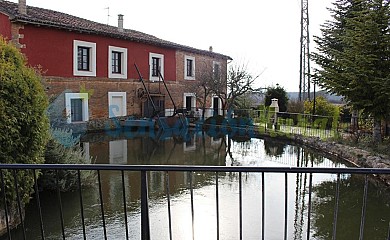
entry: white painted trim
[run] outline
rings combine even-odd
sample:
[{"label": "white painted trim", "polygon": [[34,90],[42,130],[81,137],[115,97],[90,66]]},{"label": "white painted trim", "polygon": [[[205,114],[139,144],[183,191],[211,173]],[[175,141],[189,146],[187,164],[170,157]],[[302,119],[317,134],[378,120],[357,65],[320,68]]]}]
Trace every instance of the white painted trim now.
[{"label": "white painted trim", "polygon": [[[96,43],[89,42],[77,40],[73,40],[73,75],[76,76],[91,76],[96,77]],[[86,47],[90,48],[90,71],[79,71],[78,68],[78,49],[79,45],[81,47]]]},{"label": "white painted trim", "polygon": [[88,100],[88,93],[65,93],[65,103],[66,113],[67,123],[72,123],[71,118],[71,99],[82,99],[83,106],[82,107],[82,117],[83,121],[88,121],[89,119]]},{"label": "white painted trim", "polygon": [[[114,46],[109,46],[108,63],[108,77],[111,78],[123,79],[127,79],[127,64],[128,66],[127,59],[128,59],[127,54],[127,48],[116,47]],[[122,66],[121,64],[122,73],[118,74],[119,73],[112,73],[112,53],[113,51],[122,53],[121,56],[122,57],[121,62]]]},{"label": "white painted trim", "polygon": [[[191,56],[185,56],[184,59],[184,79],[187,80],[195,80],[195,57]],[[192,67],[193,73],[192,71],[193,76],[187,76],[187,60],[192,60]]]},{"label": "white painted trim", "polygon": [[[110,141],[109,144],[109,160],[110,164],[127,164],[127,140],[116,140],[114,141]],[[120,152],[116,152],[113,150],[120,150]],[[120,157],[120,162],[116,161],[119,160],[118,157]]]},{"label": "white painted trim", "polygon": [[183,150],[184,152],[191,151],[195,151],[196,149],[196,143],[197,137],[195,133],[191,138],[190,142],[194,144],[190,145],[187,145],[187,144],[186,140],[183,145]]},{"label": "white painted trim", "polygon": [[186,97],[190,96],[191,98],[192,96],[191,101],[191,109],[194,108],[196,108],[196,97],[195,93],[183,93],[183,108],[187,107],[186,106]]},{"label": "white painted trim", "polygon": [[221,99],[217,96],[216,95],[212,95],[211,100],[211,116],[213,115],[214,111],[214,98],[218,98],[218,115],[222,115],[222,103]]},{"label": "white painted trim", "polygon": [[[122,116],[126,116],[127,114],[127,107],[126,92],[108,92],[108,106],[109,118],[117,117]],[[113,105],[112,107],[112,98],[115,97],[122,97],[122,104],[123,108],[121,113],[119,114],[121,115],[115,116],[114,114],[111,110],[111,108],[116,107]]]},{"label": "white painted trim", "polygon": [[90,164],[91,162],[90,151],[90,147],[89,142],[82,142],[83,146],[82,148],[84,153],[84,156],[87,164],[88,163]]},{"label": "white painted trim", "polygon": [[164,78],[164,56],[163,54],[151,53],[150,51],[149,56],[149,80],[152,81],[159,81],[159,77],[152,76],[152,63],[153,65],[152,59],[153,57],[161,59],[160,60],[160,65],[161,63],[160,70],[161,74]]},{"label": "white painted trim", "polygon": [[220,62],[214,61],[213,61],[213,78],[215,75],[215,65],[218,65],[219,67],[219,75],[221,79],[222,70],[221,68],[222,64]]},{"label": "white painted trim", "polygon": [[172,108],[166,108],[165,111],[165,116],[172,116],[174,112],[174,109]]}]

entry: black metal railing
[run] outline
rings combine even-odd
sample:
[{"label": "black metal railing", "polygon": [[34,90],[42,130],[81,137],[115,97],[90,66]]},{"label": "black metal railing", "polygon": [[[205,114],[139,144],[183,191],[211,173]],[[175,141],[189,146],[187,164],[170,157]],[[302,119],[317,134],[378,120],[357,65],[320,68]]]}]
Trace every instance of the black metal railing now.
[{"label": "black metal railing", "polygon": [[[280,197],[284,199],[284,208],[283,231],[284,239],[288,239],[288,227],[291,223],[288,219],[289,183],[288,174],[309,174],[307,190],[308,194],[306,224],[306,234],[305,239],[311,239],[311,217],[313,185],[313,177],[317,174],[336,174],[335,203],[333,211],[333,220],[332,239],[336,239],[337,225],[339,209],[341,175],[348,174],[364,176],[364,193],[361,197],[363,202],[361,211],[359,233],[359,239],[363,239],[365,226],[369,177],[374,175],[390,177],[390,169],[364,168],[323,168],[301,167],[259,167],[233,166],[229,167],[221,166],[189,166],[167,165],[111,165],[106,164],[86,165],[65,165],[46,164],[42,165],[28,164],[0,164],[1,188],[5,213],[5,220],[7,227],[7,238],[11,240],[11,230],[9,220],[9,207],[7,203],[5,190],[9,180],[5,180],[5,173],[12,173],[16,194],[17,207],[19,214],[22,231],[23,239],[30,239],[26,234],[22,212],[23,205],[18,188],[19,184],[16,176],[19,171],[30,171],[34,178],[35,197],[38,209],[41,238],[45,240],[44,221],[42,214],[45,207],[40,202],[37,180],[36,176],[39,171],[54,170],[57,174],[57,199],[53,199],[53,204],[58,205],[58,210],[61,223],[62,238],[66,239],[64,220],[63,204],[58,184],[58,171],[76,171],[79,200],[83,239],[87,238],[87,230],[85,226],[83,191],[81,176],[82,171],[96,171],[99,193],[100,212],[103,235],[102,239],[111,239],[106,229],[106,216],[102,188],[101,171],[118,171],[121,175],[121,191],[123,202],[123,212],[125,223],[126,239],[129,239],[128,212],[126,199],[125,172],[140,172],[140,196],[141,222],[140,231],[141,239],[151,239],[150,228],[148,187],[150,183],[148,179],[148,172],[160,172],[167,175],[165,197],[167,201],[169,239],[172,239],[171,198],[169,172],[185,172],[190,174],[189,183],[192,230],[192,239],[194,239],[194,219],[195,205],[194,191],[196,187],[193,181],[192,173],[212,173],[215,187],[215,208],[216,236],[211,239],[220,239],[220,207],[221,201],[219,180],[222,173],[238,173],[238,179],[239,238],[243,239],[243,181],[243,173],[256,173],[261,174],[261,209],[261,239],[266,239],[267,234],[265,230],[266,218],[265,211],[266,191],[265,174],[271,173],[284,175],[284,196]],[[390,227],[388,236],[390,240]]]},{"label": "black metal railing", "polygon": [[[352,134],[356,135],[355,137],[367,136],[372,134],[373,126],[373,118],[357,117],[352,117],[351,115],[329,116],[284,112],[276,112],[272,109],[265,110],[243,109],[233,109],[234,117],[240,117],[251,118],[255,124],[259,126],[259,131],[263,131],[267,132],[275,130],[285,134],[295,134],[325,138],[335,137],[339,134]],[[388,134],[388,127],[384,129],[385,134]]]}]

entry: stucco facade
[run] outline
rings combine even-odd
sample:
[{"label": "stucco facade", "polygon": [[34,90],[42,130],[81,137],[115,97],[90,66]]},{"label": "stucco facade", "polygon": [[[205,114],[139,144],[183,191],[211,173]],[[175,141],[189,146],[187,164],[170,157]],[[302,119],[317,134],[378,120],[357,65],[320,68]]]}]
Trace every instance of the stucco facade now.
[{"label": "stucco facade", "polygon": [[[196,74],[202,71],[202,67],[218,64],[218,70],[226,74],[227,62],[231,57],[209,51],[201,50],[166,41],[147,34],[132,30],[97,23],[59,12],[27,6],[25,13],[21,13],[18,4],[0,0],[0,33],[3,37],[17,46],[26,57],[29,65],[40,69],[47,88],[47,93],[55,106],[50,108],[55,119],[61,119],[69,123],[87,122],[115,117],[150,117],[150,103],[144,92],[149,91],[153,99],[160,109],[160,116],[173,114],[175,102],[176,108],[200,108],[194,89],[200,84]],[[211,108],[213,104],[213,99],[210,95],[205,107]],[[167,86],[169,93],[164,86],[156,69],[160,72]],[[141,75],[144,80],[144,86],[140,80]],[[135,64],[139,69],[139,75],[136,69]],[[168,94],[173,97],[173,103]]]}]

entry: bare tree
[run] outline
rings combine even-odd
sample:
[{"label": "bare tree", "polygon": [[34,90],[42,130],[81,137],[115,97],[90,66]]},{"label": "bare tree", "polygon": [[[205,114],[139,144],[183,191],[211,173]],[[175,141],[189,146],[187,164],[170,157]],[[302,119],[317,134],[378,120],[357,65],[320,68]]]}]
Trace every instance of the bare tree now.
[{"label": "bare tree", "polygon": [[202,119],[204,119],[206,110],[207,102],[209,98],[213,93],[214,80],[213,73],[213,68],[212,63],[211,61],[205,62],[207,61],[204,61],[197,64],[196,77],[196,82],[194,82],[194,84],[187,85],[186,87],[190,88],[191,92],[195,95],[197,102],[202,110]]},{"label": "bare tree", "polygon": [[254,82],[260,75],[260,74],[254,77],[248,72],[246,65],[239,65],[231,65],[226,75],[223,72],[219,73],[214,72],[214,79],[212,88],[212,92],[216,95],[221,99],[223,109],[228,111],[228,115],[230,116],[233,105],[237,98],[243,95],[248,92],[253,90],[252,86]]},{"label": "bare tree", "polygon": [[204,119],[205,115],[206,106],[207,100],[212,93],[212,89],[214,78],[213,80],[213,76],[212,65],[202,61],[202,65],[199,69],[197,73],[198,87],[197,91],[194,91],[197,99],[201,106],[202,112],[202,119]]}]

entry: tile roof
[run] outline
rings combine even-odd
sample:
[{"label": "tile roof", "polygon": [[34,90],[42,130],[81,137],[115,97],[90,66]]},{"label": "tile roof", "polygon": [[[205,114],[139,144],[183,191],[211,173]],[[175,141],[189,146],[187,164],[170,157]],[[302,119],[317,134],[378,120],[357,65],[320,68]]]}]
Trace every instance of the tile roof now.
[{"label": "tile roof", "polygon": [[9,16],[11,21],[42,26],[53,27],[67,30],[112,37],[117,38],[154,45],[201,54],[231,60],[231,57],[221,54],[213,52],[202,50],[179,44],[161,39],[154,36],[130,29],[124,29],[123,31],[119,31],[117,27],[99,23],[60,12],[31,6],[27,6],[27,14],[20,14],[18,10],[18,5],[19,4],[0,0],[0,12],[1,12]]}]

